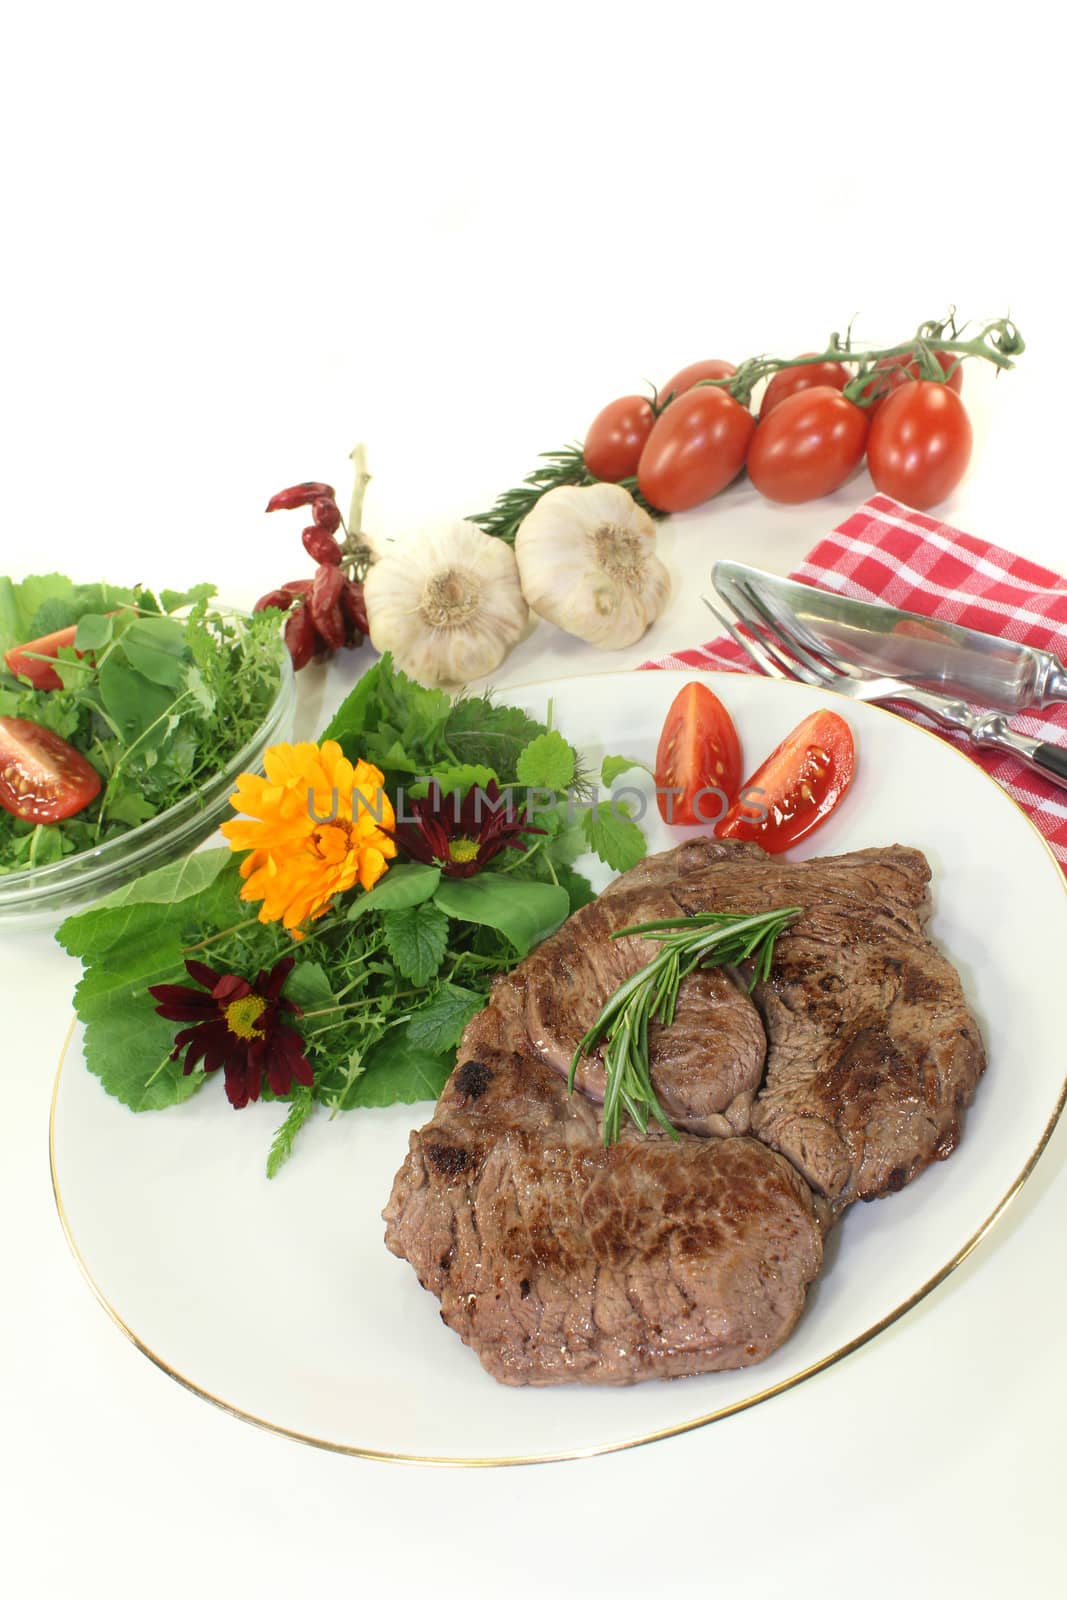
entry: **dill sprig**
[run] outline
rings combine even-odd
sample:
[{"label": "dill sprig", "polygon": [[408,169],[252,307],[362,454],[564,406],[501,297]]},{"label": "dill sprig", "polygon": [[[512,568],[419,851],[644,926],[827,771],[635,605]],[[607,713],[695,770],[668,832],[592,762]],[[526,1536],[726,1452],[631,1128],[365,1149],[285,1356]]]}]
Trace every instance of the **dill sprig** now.
[{"label": "dill sprig", "polygon": [[777,936],[802,914],[802,908],[788,906],[753,915],[710,912],[620,928],[612,938],[639,935],[656,939],[662,947],[648,963],[615,990],[573,1053],[567,1087],[573,1092],[579,1060],[603,1042],[606,1083],[603,1111],[603,1142],[606,1147],[618,1141],[623,1110],[644,1135],[651,1116],[673,1137],[678,1137],[658,1101],[650,1080],[649,1029],[654,1021],[666,1026],[673,1022],[680,985],[696,968],[754,961],[750,989],[768,977]]},{"label": "dill sprig", "polygon": [[[587,470],[580,445],[574,444],[562,449],[543,453],[538,459],[548,464],[537,468],[523,480],[522,485],[504,492],[499,496],[490,510],[475,514],[468,518],[488,534],[513,544],[520,524],[545,493],[554,488],[564,486],[589,486],[602,481]],[[650,504],[638,491],[636,477],[620,479],[620,486],[626,489],[638,504],[654,518],[660,519],[666,514]]]}]

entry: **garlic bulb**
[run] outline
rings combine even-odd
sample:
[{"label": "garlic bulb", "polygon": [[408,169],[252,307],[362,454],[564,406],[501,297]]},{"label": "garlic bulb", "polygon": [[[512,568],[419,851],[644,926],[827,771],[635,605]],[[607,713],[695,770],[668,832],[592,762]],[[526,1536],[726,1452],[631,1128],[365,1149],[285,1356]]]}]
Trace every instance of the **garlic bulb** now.
[{"label": "garlic bulb", "polygon": [[637,641],[664,608],[670,593],[669,573],[655,554],[656,529],[650,517],[619,484],[600,483],[586,487],[558,487],[544,494],[518,528],[515,550],[523,592],[533,611],[566,631],[602,648],[621,648]]},{"label": "garlic bulb", "polygon": [[522,634],[528,622],[528,609],[521,592],[515,556],[507,545],[464,520],[418,538],[386,546],[366,575],[364,590],[371,640],[378,651],[391,651],[399,668],[425,686],[459,685],[493,671]]}]

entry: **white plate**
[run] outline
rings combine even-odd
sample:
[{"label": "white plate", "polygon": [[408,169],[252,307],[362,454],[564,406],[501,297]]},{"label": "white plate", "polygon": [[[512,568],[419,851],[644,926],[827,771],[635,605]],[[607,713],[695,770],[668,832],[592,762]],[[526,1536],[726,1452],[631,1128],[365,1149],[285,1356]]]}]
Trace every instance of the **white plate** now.
[{"label": "white plate", "polygon": [[[793,1337],[764,1364],[744,1370],[625,1389],[499,1387],[439,1318],[437,1300],[420,1288],[410,1267],[385,1251],[380,1215],[412,1127],[427,1120],[429,1105],[317,1117],[301,1135],[296,1157],[272,1183],[262,1176],[265,1155],[280,1109],[259,1104],[233,1114],[216,1082],[180,1108],[135,1116],[105,1094],[82,1065],[76,1034],[57,1079],[52,1122],[52,1163],[57,1202],[73,1250],[103,1306],[141,1349],[174,1378],[239,1415],[325,1447],[361,1455],[469,1463],[505,1463],[597,1453],[692,1428],[779,1392],[865,1342],[918,1300],[973,1248],[1023,1181],[1043,1147],[1063,1103],[1063,996],[1040,975],[1067,972],[1067,905],[1062,874],[1035,829],[993,781],[944,742],[891,714],[796,686],[736,675],[710,679],[736,719],[749,768],[810,710],[830,703],[851,721],[857,740],[858,772],[847,801],[798,856],[900,842],[924,848],[933,868],[933,936],[956,965],[985,1035],[990,1062],[957,1152],[896,1196],[851,1209],[830,1239],[827,1262]],[[554,722],[595,761],[610,751],[651,759],[669,701],[690,674],[627,671],[511,689],[506,698],[542,716],[551,696]],[[677,841],[683,831],[662,825],[654,808],[645,823],[651,851]]]}]

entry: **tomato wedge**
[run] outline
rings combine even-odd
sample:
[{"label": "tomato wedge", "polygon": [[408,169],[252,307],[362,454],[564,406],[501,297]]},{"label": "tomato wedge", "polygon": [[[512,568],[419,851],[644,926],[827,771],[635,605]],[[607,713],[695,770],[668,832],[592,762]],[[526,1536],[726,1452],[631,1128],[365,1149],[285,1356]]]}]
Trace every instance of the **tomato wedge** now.
[{"label": "tomato wedge", "polygon": [[51,690],[62,687],[62,680],[48,661],[34,658],[45,656],[55,659],[61,647],[73,645],[77,629],[76,624],[6,650],[3,661],[12,673],[27,681],[34,689]]},{"label": "tomato wedge", "polygon": [[821,710],[810,715],[794,729],[743,785],[737,799],[715,829],[716,837],[758,842],[769,854],[777,854],[808,835],[823,822],[838,803],[852,779],[855,766],[854,741],[848,724],[837,713]]},{"label": "tomato wedge", "polygon": [[35,823],[59,821],[84,809],[100,792],[102,779],[79,752],[54,732],[26,719],[1,716],[0,721],[0,806],[18,818]]},{"label": "tomato wedge", "polygon": [[712,691],[699,682],[690,682],[679,692],[669,710],[659,740],[655,765],[657,804],[664,821],[677,824],[714,823],[721,819],[737,793],[742,773],[740,741],[730,715]]}]

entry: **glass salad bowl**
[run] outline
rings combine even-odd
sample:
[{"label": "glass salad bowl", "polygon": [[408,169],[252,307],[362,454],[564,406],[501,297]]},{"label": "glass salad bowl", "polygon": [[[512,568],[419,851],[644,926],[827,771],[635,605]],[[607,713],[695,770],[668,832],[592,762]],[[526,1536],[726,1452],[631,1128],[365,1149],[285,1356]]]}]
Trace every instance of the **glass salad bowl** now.
[{"label": "glass salad bowl", "polygon": [[279,634],[278,643],[279,682],[274,696],[256,730],[233,755],[224,768],[172,806],[132,829],[95,846],[34,868],[0,875],[0,936],[15,929],[58,922],[64,916],[104,897],[133,879],[192,852],[215,832],[221,822],[234,815],[228,802],[242,771],[263,772],[263,754],[270,745],[288,740],[292,733],[296,698],[296,685],[290,657]]}]

